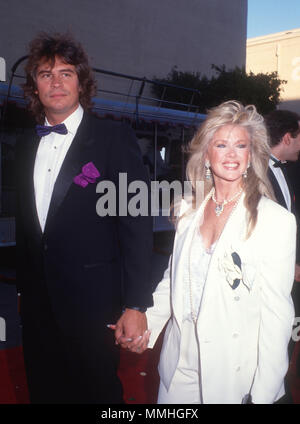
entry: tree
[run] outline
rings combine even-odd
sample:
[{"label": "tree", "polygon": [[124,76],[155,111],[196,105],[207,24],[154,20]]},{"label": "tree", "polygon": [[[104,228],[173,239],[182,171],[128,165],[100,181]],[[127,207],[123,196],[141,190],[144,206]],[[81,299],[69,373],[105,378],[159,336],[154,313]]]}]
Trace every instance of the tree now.
[{"label": "tree", "polygon": [[[194,89],[198,91],[197,95],[194,97],[193,104],[199,106],[199,113],[206,113],[208,109],[228,100],[239,100],[245,105],[250,104],[254,104],[259,112],[263,115],[275,109],[280,101],[281,86],[287,82],[279,79],[277,72],[262,74],[246,73],[244,68],[235,67],[233,70],[226,71],[225,65],[220,67],[212,65],[215,75],[210,79],[198,72],[186,72],[178,71],[177,67],[173,67],[171,71],[166,78],[159,79],[155,77],[155,81]],[[168,101],[189,104],[191,100],[191,92],[178,89],[174,87],[168,87],[163,94],[162,85],[153,85],[153,94],[159,98],[164,94],[163,98]],[[165,104],[165,106],[175,108],[172,104]]]}]

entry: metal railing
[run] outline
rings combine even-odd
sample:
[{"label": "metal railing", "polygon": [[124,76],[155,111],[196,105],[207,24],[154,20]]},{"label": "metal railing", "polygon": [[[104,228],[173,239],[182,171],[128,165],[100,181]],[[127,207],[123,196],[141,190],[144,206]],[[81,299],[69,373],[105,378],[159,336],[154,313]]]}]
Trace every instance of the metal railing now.
[{"label": "metal railing", "polygon": [[[199,115],[201,120],[203,115],[199,114],[199,109],[196,103],[201,94],[198,90],[167,83],[163,83],[143,77],[139,77],[115,72],[97,68],[92,68],[94,72],[95,78],[99,83],[100,88],[97,91],[97,97],[94,98],[94,110],[109,114],[110,113],[135,119],[138,125],[141,116],[145,120],[163,119],[167,124],[168,120],[188,125],[196,125],[199,121]],[[23,56],[15,62],[11,69],[7,92],[2,111],[1,121],[4,121],[9,100],[18,100],[18,96],[13,96],[12,91],[14,78],[25,79],[24,75],[17,73],[20,64],[27,60],[28,56]],[[190,94],[190,99],[188,103],[179,102],[166,100],[168,89],[175,89],[185,94]],[[160,99],[151,95],[151,87],[159,85],[162,89]],[[112,89],[102,87],[105,77],[113,78]],[[122,90],[118,90],[114,87],[122,85]],[[125,87],[126,80],[130,86]]]}]

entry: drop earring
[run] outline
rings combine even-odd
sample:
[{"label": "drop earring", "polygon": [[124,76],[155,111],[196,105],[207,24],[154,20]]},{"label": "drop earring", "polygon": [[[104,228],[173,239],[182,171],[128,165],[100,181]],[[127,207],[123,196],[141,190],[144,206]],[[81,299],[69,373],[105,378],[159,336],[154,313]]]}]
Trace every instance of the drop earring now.
[{"label": "drop earring", "polygon": [[211,178],[210,162],[208,161],[206,161],[205,164],[205,179],[208,180]]},{"label": "drop earring", "polygon": [[242,174],[244,179],[246,179],[248,175],[247,171],[250,166],[250,162],[249,161],[246,169],[243,174]]}]

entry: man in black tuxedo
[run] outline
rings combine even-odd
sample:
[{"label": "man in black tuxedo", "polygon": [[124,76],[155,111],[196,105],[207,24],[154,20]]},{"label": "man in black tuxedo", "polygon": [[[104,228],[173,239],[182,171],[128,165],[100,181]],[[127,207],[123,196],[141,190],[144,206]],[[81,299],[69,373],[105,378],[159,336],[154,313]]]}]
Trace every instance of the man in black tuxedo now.
[{"label": "man in black tuxedo", "polygon": [[[151,287],[149,279],[152,247],[152,220],[150,216],[132,216],[119,213],[119,173],[126,174],[127,182],[139,180],[147,182],[147,176],[133,132],[129,127],[100,119],[88,113],[95,85],[86,55],[80,44],[67,35],[42,33],[32,41],[26,68],[27,79],[24,88],[31,109],[39,125],[37,135],[34,129],[26,131],[17,144],[18,209],[17,214],[17,282],[21,295],[21,309],[24,355],[31,403],[122,403],[122,387],[117,375],[119,349],[113,337],[125,348],[146,331],[145,309],[152,304]],[[97,183],[107,180],[114,184],[117,204],[115,216],[101,216],[96,213],[96,205],[100,195],[96,193]],[[115,334],[108,328],[108,324],[116,324]]]},{"label": "man in black tuxedo", "polygon": [[[268,130],[271,149],[271,156],[269,162],[269,167],[268,174],[273,187],[274,193],[278,203],[290,211],[296,214],[294,191],[288,177],[285,166],[288,161],[294,162],[298,159],[300,148],[300,119],[299,115],[291,111],[285,110],[276,110],[269,113],[265,118],[265,122]],[[300,282],[300,257],[300,249],[297,249],[297,262],[295,272],[295,279]]]},{"label": "man in black tuxedo", "polygon": [[[275,110],[265,116],[265,122],[268,130],[271,149],[271,154],[269,162],[268,176],[273,187],[274,193],[278,203],[296,215],[298,230],[299,233],[299,219],[295,204],[295,197],[293,187],[290,181],[286,167],[286,162],[296,162],[298,158],[300,149],[300,116],[294,112],[286,110]],[[292,292],[292,296],[295,308],[295,316],[300,317],[300,237],[298,233],[297,242],[295,273],[295,279]],[[291,356],[293,345],[291,342],[289,350]],[[279,229],[282,231],[285,229]]]}]

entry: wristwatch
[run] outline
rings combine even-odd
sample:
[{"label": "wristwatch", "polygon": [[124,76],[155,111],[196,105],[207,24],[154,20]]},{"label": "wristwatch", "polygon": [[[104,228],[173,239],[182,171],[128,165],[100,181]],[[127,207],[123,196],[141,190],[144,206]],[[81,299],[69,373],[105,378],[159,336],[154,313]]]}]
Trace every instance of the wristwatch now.
[{"label": "wristwatch", "polygon": [[125,306],[123,311],[125,311],[125,308],[130,309],[132,309],[138,311],[142,313],[145,313],[147,309],[147,307],[143,307],[129,306]]}]

